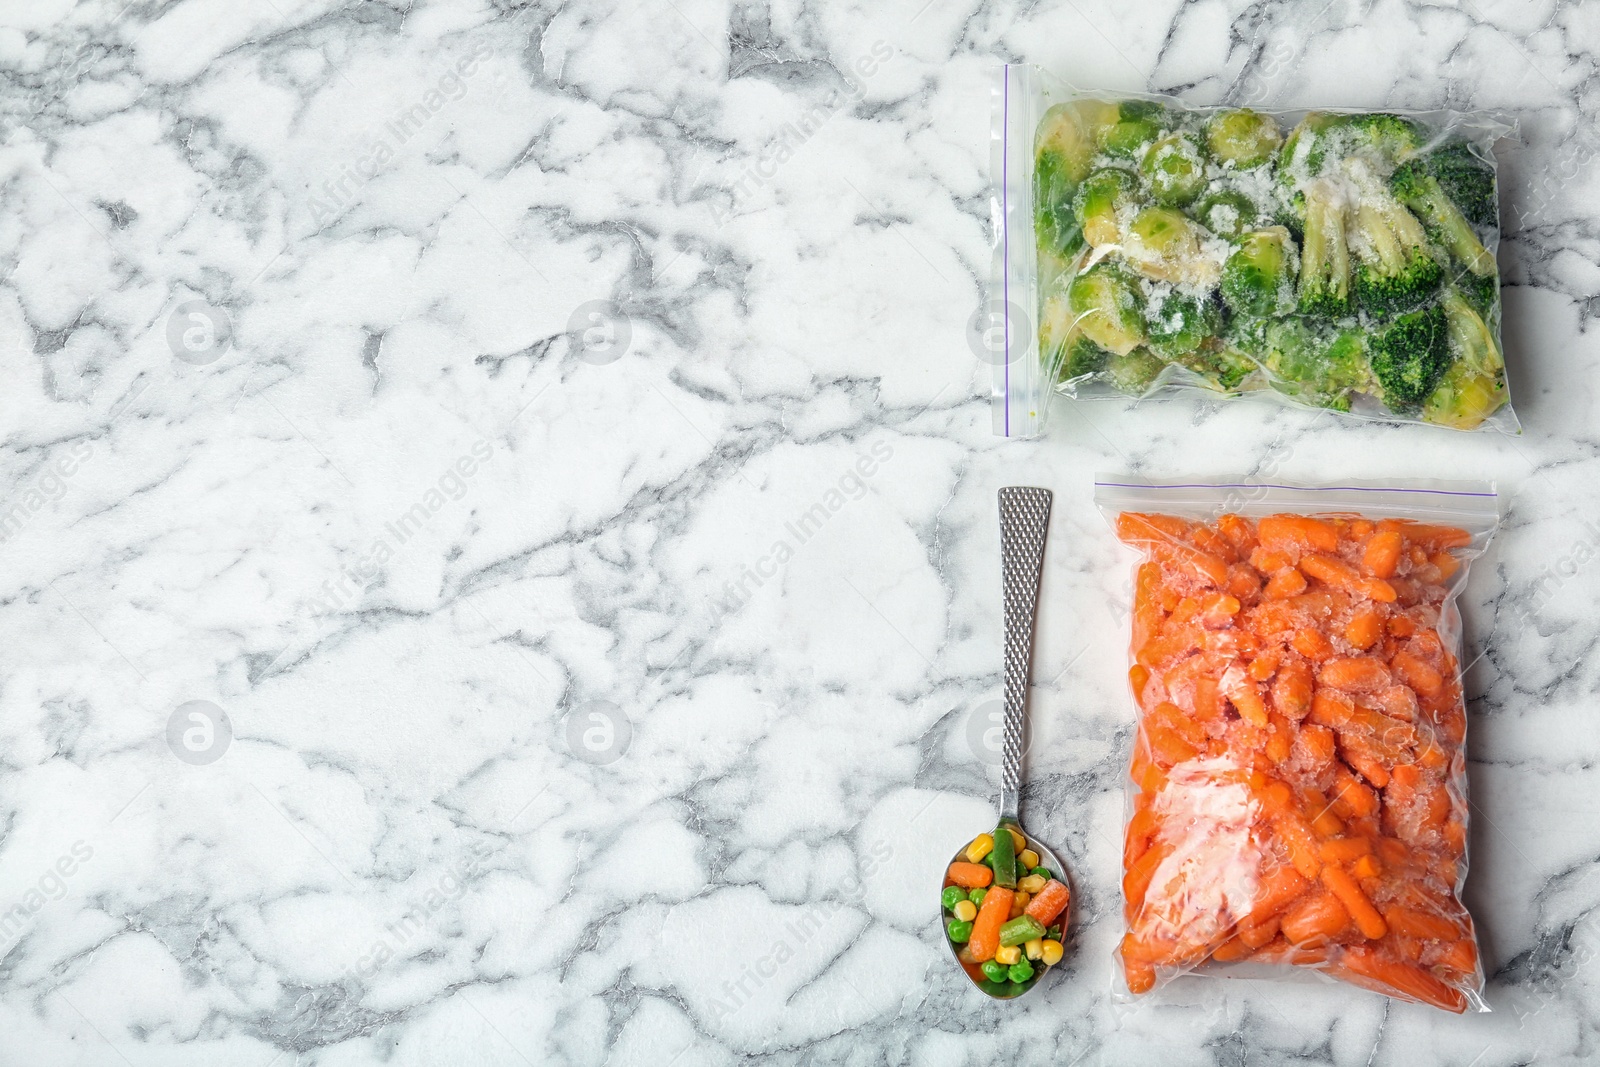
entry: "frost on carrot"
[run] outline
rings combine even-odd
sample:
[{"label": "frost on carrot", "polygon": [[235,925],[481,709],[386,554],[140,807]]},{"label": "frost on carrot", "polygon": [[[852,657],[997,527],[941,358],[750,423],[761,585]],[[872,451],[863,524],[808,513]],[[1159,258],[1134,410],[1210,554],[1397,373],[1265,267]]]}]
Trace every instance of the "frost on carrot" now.
[{"label": "frost on carrot", "polygon": [[1464,711],[1457,659],[1437,628],[1468,534],[1453,527],[1347,516],[1223,516],[1209,523],[1150,513],[1125,513],[1115,521],[1119,537],[1145,554],[1134,587],[1131,681],[1140,715],[1129,773],[1139,790],[1125,834],[1123,885],[1128,932],[1118,950],[1130,992],[1140,993],[1185,970],[1244,962],[1314,967],[1393,996],[1462,1011],[1483,984],[1472,920],[1459,898],[1466,837]]}]

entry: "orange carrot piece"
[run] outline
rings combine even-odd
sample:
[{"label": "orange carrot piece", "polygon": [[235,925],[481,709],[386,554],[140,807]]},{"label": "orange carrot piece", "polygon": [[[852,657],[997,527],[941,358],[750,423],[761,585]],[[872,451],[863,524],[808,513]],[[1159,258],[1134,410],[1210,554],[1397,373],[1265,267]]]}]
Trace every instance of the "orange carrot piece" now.
[{"label": "orange carrot piece", "polygon": [[1462,992],[1449,986],[1433,975],[1417,966],[1388,958],[1368,946],[1354,946],[1345,950],[1339,961],[1343,968],[1377,986],[1380,991],[1434,1005],[1456,1013],[1464,1012],[1468,1001]]},{"label": "orange carrot piece", "polygon": [[1399,935],[1424,940],[1453,941],[1461,937],[1462,930],[1459,924],[1441,915],[1406,906],[1394,905],[1381,909],[1390,928]]},{"label": "orange carrot piece", "polygon": [[1260,926],[1280,913],[1302,895],[1313,884],[1291,866],[1277,868],[1261,880],[1246,921],[1255,926]]},{"label": "orange carrot piece", "polygon": [[1314,687],[1310,667],[1302,660],[1292,659],[1280,668],[1271,688],[1271,696],[1275,710],[1292,721],[1298,722],[1306,717],[1311,710]]},{"label": "orange carrot piece", "polygon": [[1330,939],[1339,934],[1349,925],[1350,917],[1347,910],[1337,897],[1326,889],[1304,897],[1283,916],[1280,928],[1283,936],[1296,945]]},{"label": "orange carrot piece", "polygon": [[1394,529],[1376,533],[1367,544],[1362,557],[1363,567],[1373,576],[1380,579],[1387,579],[1394,576],[1404,542],[1400,533]]},{"label": "orange carrot piece", "polygon": [[1271,574],[1263,588],[1263,592],[1266,597],[1274,599],[1283,599],[1303,593],[1307,587],[1306,579],[1300,570],[1292,566],[1286,566]]},{"label": "orange carrot piece", "polygon": [[1070,891],[1065,884],[1052,878],[1043,888],[1030,899],[1023,912],[1036,920],[1042,925],[1049,928],[1068,905],[1070,898]]},{"label": "orange carrot piece", "polygon": [[1362,652],[1368,650],[1381,638],[1384,628],[1384,621],[1381,612],[1373,606],[1369,605],[1358,610],[1345,625],[1343,633],[1345,641]]},{"label": "orange carrot piece", "polygon": [[1359,837],[1323,841],[1319,847],[1320,858],[1326,863],[1337,863],[1350,862],[1370,853],[1373,845],[1367,838]]},{"label": "orange carrot piece", "polygon": [[993,880],[993,869],[983,864],[958,861],[952,863],[947,872],[947,877],[950,882],[963,888],[986,888]]},{"label": "orange carrot piece", "polygon": [[1189,522],[1168,515],[1128,512],[1118,514],[1115,525],[1118,538],[1126,543],[1135,545],[1147,543],[1168,543],[1186,539],[1191,529]]},{"label": "orange carrot piece", "polygon": [[1402,649],[1394,655],[1391,662],[1403,681],[1420,696],[1426,697],[1438,694],[1444,687],[1444,678],[1440,671],[1419,657]]},{"label": "orange carrot piece", "polygon": [[1293,811],[1284,811],[1274,817],[1273,825],[1288,849],[1292,865],[1299,874],[1308,879],[1316,879],[1322,866],[1319,856],[1316,836],[1304,817]]},{"label": "orange carrot piece", "polygon": [[1334,651],[1331,643],[1321,631],[1306,626],[1296,631],[1291,641],[1292,647],[1308,659],[1319,662],[1329,657]]},{"label": "orange carrot piece", "polygon": [[999,947],[1000,929],[1008,919],[1014,894],[1012,890],[1001,887],[992,887],[985,895],[974,920],[967,946],[974,960],[981,963],[993,958]]},{"label": "orange carrot piece", "polygon": [[1337,529],[1329,523],[1305,516],[1288,514],[1281,514],[1262,518],[1258,525],[1258,538],[1263,547],[1277,551],[1297,551],[1309,549],[1325,552],[1331,552],[1337,549],[1339,540]]},{"label": "orange carrot piece", "polygon": [[1373,940],[1381,938],[1387,933],[1388,927],[1383,917],[1374,906],[1353,877],[1337,864],[1330,863],[1323,866],[1321,876],[1324,885],[1339,899],[1363,936]]},{"label": "orange carrot piece", "polygon": [[1312,554],[1301,558],[1299,567],[1308,576],[1317,579],[1334,588],[1342,589],[1369,599],[1384,602],[1394,602],[1397,598],[1397,592],[1390,583],[1382,579],[1364,577],[1346,563],[1334,556]]},{"label": "orange carrot piece", "polygon": [[1329,659],[1320,666],[1316,678],[1320,685],[1355,693],[1365,693],[1388,686],[1391,682],[1391,676],[1387,667],[1379,659],[1369,656],[1337,656]]},{"label": "orange carrot piece", "polygon": [[1241,676],[1226,684],[1223,693],[1233,705],[1243,719],[1257,726],[1266,726],[1268,722],[1268,713],[1261,696],[1259,685],[1245,677]]},{"label": "orange carrot piece", "polygon": [[1473,974],[1477,971],[1478,955],[1475,940],[1470,936],[1454,941],[1439,957],[1437,964],[1465,974]]},{"label": "orange carrot piece", "polygon": [[1379,799],[1372,789],[1358,779],[1346,768],[1335,765],[1335,794],[1333,801],[1336,810],[1343,810],[1350,816],[1364,818],[1377,814],[1379,807]]},{"label": "orange carrot piece", "polygon": [[1247,958],[1251,953],[1251,947],[1244,943],[1241,937],[1234,936],[1213,951],[1211,958],[1219,962],[1233,962]]}]

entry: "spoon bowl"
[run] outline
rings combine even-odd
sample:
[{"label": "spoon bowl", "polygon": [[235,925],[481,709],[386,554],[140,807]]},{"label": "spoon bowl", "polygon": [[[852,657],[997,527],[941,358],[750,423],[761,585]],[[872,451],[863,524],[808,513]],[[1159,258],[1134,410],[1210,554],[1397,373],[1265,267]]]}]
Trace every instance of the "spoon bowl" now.
[{"label": "spoon bowl", "polygon": [[[983,974],[980,964],[970,958],[965,945],[959,945],[946,938],[946,943],[957,963],[979,990],[995,1000],[1015,999],[1033,989],[1053,967],[1037,960],[1031,961],[1035,969],[1034,975],[1023,983],[993,981]],[[1020,832],[1026,840],[1026,847],[1034,851],[1040,858],[1039,866],[1046,868],[1059,880],[1069,885],[1064,867],[1056,855],[1018,823],[1008,821],[1006,825]],[[1054,923],[1061,928],[1063,942],[1070,919],[1071,905],[1071,901]],[[966,846],[962,846],[951,858],[950,863],[966,860]],[[947,877],[945,885],[951,884]]]}]

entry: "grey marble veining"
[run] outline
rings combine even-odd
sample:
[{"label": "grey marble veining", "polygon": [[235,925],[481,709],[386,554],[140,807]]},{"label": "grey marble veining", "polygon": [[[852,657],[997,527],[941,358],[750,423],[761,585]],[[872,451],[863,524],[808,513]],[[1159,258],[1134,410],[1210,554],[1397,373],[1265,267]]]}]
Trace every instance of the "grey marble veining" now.
[{"label": "grey marble veining", "polygon": [[[0,368],[4,368],[0,597],[0,1064],[172,1065],[896,1063],[1499,1065],[1593,1060],[1600,1003],[1600,778],[1592,708],[1600,680],[1600,430],[1595,422],[1600,259],[1595,8],[1571,3],[1475,2],[894,4],[437,0],[32,0],[0,6]],[[1127,562],[1089,502],[1093,471],[1196,469],[1299,478],[1493,476],[1509,499],[1504,529],[1467,590],[1474,829],[1468,898],[1483,934],[1492,1014],[1461,1019],[1328,983],[1182,982],[1130,1013],[1107,999],[1119,914],[1121,786],[1132,719],[1122,680]],[[965,341],[987,274],[989,86],[999,61],[1036,61],[1088,85],[1273,104],[1490,108],[1518,116],[1522,141],[1502,146],[1508,363],[1522,438],[1357,425],[1266,405],[1181,402],[1060,406],[1048,440],[1007,444],[990,436],[986,376]],[[972,737],[1001,688],[995,488],[1019,482],[1056,491],[1036,664],[1027,824],[1073,865],[1077,919],[1067,960],[1045,989],[1007,1008],[968,990],[940,943],[930,895],[942,859],[988,819],[998,774]]]}]

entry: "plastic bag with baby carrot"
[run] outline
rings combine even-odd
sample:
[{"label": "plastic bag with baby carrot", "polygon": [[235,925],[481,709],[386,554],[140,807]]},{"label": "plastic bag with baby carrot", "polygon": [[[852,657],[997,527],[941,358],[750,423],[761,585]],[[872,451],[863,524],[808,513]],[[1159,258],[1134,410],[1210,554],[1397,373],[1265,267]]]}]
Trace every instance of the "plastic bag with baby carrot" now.
[{"label": "plastic bag with baby carrot", "polygon": [[1133,583],[1129,677],[1138,718],[1129,771],[1123,886],[1127,929],[1117,951],[1124,996],[1134,997],[1186,972],[1261,975],[1302,967],[1388,995],[1455,1011],[1487,1011],[1473,919],[1463,904],[1468,820],[1461,622],[1455,599],[1498,524],[1498,501],[1492,484],[1284,486],[1189,479],[1151,485],[1130,477],[1105,476],[1096,482],[1096,501],[1122,542],[1141,553]]}]

